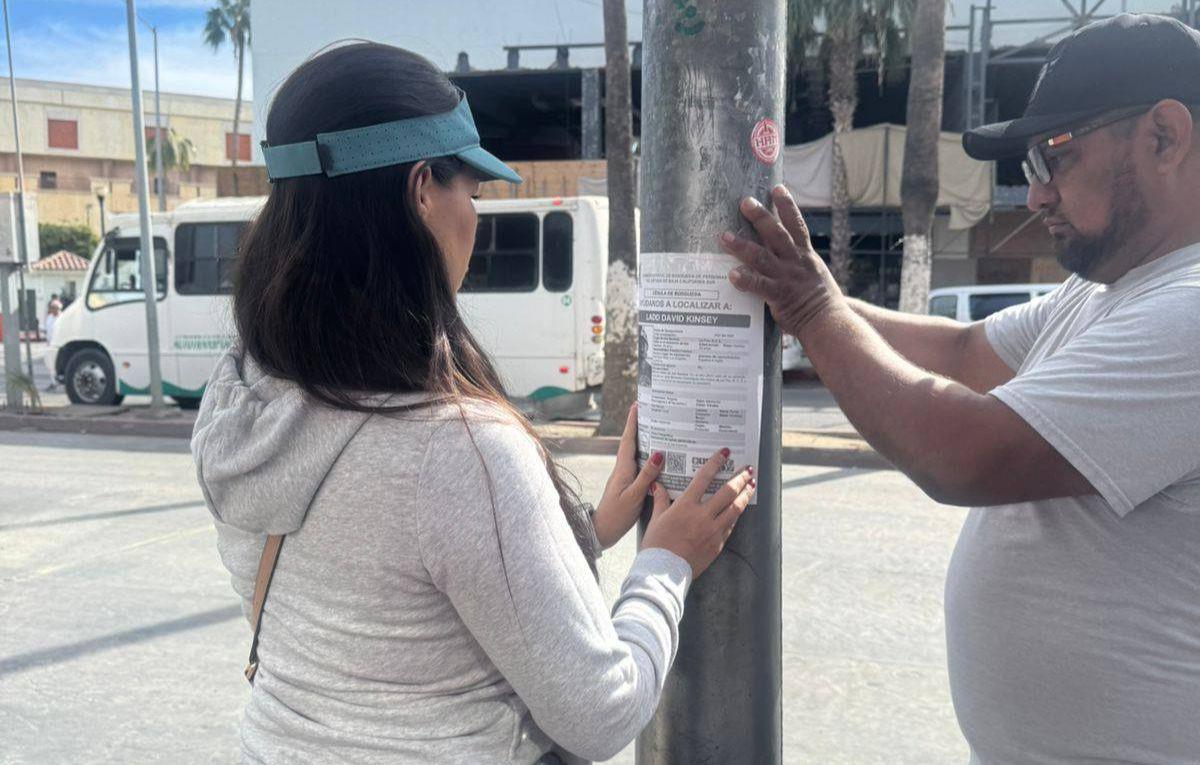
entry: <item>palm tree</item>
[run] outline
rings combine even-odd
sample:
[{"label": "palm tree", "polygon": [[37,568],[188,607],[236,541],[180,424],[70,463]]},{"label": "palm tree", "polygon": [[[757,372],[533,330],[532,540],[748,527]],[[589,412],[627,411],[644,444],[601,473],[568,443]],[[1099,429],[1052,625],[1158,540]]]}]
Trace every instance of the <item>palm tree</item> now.
[{"label": "palm tree", "polygon": [[217,4],[207,11],[204,32],[204,40],[216,53],[227,40],[231,44],[236,62],[238,74],[233,125],[233,140],[231,165],[235,170],[233,177],[233,185],[235,196],[237,192],[237,177],[236,172],[239,144],[239,120],[242,101],[245,51],[251,40],[250,9],[250,0],[217,0]]},{"label": "palm tree", "polygon": [[943,98],[945,0],[918,0],[910,35],[912,54],[906,121],[907,125],[901,186],[902,210],[904,234],[899,309],[904,312],[926,313],[932,262],[931,229],[939,188],[938,147]]},{"label": "palm tree", "polygon": [[[173,169],[177,169],[185,174],[190,168],[190,163],[195,155],[195,147],[191,139],[179,137],[173,128],[163,128],[162,163],[164,172],[168,172]],[[157,135],[147,142],[147,165],[153,164]]]},{"label": "palm tree", "polygon": [[790,69],[796,75],[815,46],[819,60],[827,67],[828,100],[833,122],[830,265],[834,277],[844,290],[850,286],[850,204],[847,175],[842,143],[845,135],[851,130],[858,99],[857,62],[867,54],[873,54],[881,86],[903,49],[903,30],[914,11],[916,0],[788,0]]}]

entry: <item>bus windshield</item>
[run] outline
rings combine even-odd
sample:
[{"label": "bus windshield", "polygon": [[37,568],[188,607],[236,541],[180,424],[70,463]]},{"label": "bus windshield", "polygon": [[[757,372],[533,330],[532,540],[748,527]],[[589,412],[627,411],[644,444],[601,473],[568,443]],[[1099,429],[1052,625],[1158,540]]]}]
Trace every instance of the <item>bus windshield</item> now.
[{"label": "bus windshield", "polygon": [[[93,272],[88,286],[87,307],[94,310],[115,304],[143,300],[140,254],[140,240],[133,238],[110,239],[98,256],[99,260]],[[165,239],[157,237],[154,240],[157,295],[160,299],[165,296],[167,280],[167,252]]]}]

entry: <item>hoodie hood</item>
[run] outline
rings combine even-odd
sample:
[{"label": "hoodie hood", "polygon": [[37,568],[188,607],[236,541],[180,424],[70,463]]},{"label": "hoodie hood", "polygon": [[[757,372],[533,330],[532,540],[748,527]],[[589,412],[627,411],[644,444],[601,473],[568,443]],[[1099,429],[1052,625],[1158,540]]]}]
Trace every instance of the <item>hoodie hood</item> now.
[{"label": "hoodie hood", "polygon": [[190,444],[198,479],[210,511],[219,521],[250,533],[278,535],[292,533],[301,527],[311,502],[343,450],[371,414],[336,409],[311,401],[296,384],[268,376],[236,346],[221,357],[207,385]]}]

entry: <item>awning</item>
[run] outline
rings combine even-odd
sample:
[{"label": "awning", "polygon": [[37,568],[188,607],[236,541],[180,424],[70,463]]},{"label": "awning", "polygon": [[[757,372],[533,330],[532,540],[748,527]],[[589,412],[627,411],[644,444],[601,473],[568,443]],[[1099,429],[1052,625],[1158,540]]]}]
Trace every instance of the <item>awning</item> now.
[{"label": "awning", "polygon": [[[852,131],[841,140],[847,167],[848,187],[852,207],[899,208],[906,127],[897,125],[883,124]],[[950,229],[969,229],[985,216],[991,204],[992,164],[971,159],[961,148],[961,134],[942,132],[939,141],[939,192],[937,206],[950,208]],[[785,147],[783,154],[785,182],[802,208],[829,208],[831,203],[832,138],[832,133],[814,142]]]}]

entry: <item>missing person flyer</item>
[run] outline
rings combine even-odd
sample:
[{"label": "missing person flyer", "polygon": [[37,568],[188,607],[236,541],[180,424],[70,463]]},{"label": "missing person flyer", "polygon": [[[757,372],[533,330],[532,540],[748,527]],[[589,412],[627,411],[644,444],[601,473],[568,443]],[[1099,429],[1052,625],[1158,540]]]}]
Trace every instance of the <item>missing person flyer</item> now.
[{"label": "missing person flyer", "polygon": [[695,473],[717,449],[728,447],[732,453],[706,494],[715,491],[745,465],[758,466],[763,377],[764,303],[759,297],[738,291],[728,280],[728,272],[738,264],[731,256],[714,253],[642,253],[639,259],[638,277],[639,361],[638,386],[638,457],[641,464],[655,452],[664,453],[664,467],[658,479],[674,500],[687,486]]}]

